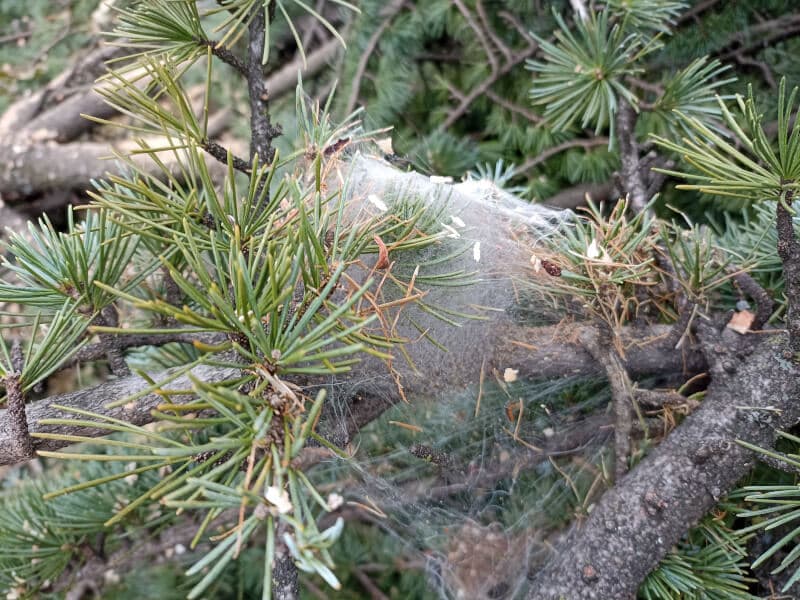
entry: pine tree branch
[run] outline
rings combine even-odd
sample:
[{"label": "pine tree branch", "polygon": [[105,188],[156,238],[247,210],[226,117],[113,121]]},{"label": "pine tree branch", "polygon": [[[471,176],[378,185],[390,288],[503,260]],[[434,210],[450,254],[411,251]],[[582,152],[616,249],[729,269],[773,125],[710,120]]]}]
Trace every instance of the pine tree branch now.
[{"label": "pine tree branch", "polygon": [[688,21],[697,19],[699,15],[714,7],[721,0],[702,0],[680,15],[676,21],[676,25],[682,24]]},{"label": "pine tree branch", "polygon": [[[99,335],[100,340],[99,344],[103,347],[105,356],[112,373],[116,376],[125,376],[130,375],[130,371],[124,358],[123,353],[123,348],[120,342],[121,338],[118,334],[112,334],[104,333]],[[95,318],[94,325],[110,327],[119,327],[119,318],[117,310],[112,304],[103,308],[99,315]]]},{"label": "pine tree branch", "polygon": [[[266,65],[262,64],[262,60],[265,50],[265,29],[266,25],[264,7],[259,1],[253,8],[253,15],[249,25],[249,34],[247,68],[247,80],[251,115],[250,122],[250,161],[257,155],[261,165],[272,163],[275,151],[271,142],[281,134],[280,128],[272,126],[269,108],[270,95],[265,83],[267,78]],[[275,3],[271,3],[271,9],[274,13]]]},{"label": "pine tree branch", "polygon": [[723,329],[722,333],[706,333],[703,343],[712,361],[712,382],[700,407],[629,473],[601,498],[585,523],[554,554],[553,560],[538,574],[529,598],[538,600],[632,598],[645,577],[695,523],[719,502],[753,466],[755,454],[736,443],[739,439],[760,447],[772,447],[776,430],[789,428],[800,420],[800,405],[796,400],[800,391],[800,379],[795,362],[775,360],[785,346],[785,338],[777,336],[764,341],[753,353],[742,352],[738,335]]},{"label": "pine tree branch", "polygon": [[483,81],[461,97],[457,106],[450,111],[445,119],[437,129],[440,132],[449,128],[468,111],[473,102],[486,93],[486,91],[502,77],[506,75],[521,63],[535,54],[538,49],[538,42],[531,39],[526,47],[512,55],[511,59],[502,64]]},{"label": "pine tree branch", "polygon": [[586,205],[586,198],[587,194],[595,203],[611,200],[615,189],[615,184],[611,181],[606,182],[579,184],[562,190],[552,196],[541,200],[542,204],[556,208],[571,209]]},{"label": "pine tree branch", "polygon": [[358,93],[361,87],[361,82],[364,76],[369,60],[372,56],[382,35],[405,4],[405,0],[392,0],[385,8],[382,13],[384,19],[370,37],[360,56],[355,72],[351,81],[349,98],[344,111],[345,115],[353,112],[358,101]]},{"label": "pine tree branch", "polygon": [[[35,450],[58,450],[70,443],[38,434],[80,435],[90,437],[101,437],[107,434],[105,430],[63,425],[50,425],[41,422],[57,418],[71,418],[75,416],[57,407],[62,406],[88,411],[142,425],[153,422],[151,411],[164,401],[164,394],[150,393],[127,405],[108,408],[107,404],[148,390],[152,385],[137,374],[102,383],[90,388],[50,397],[29,403],[26,407],[28,429],[33,439],[33,451],[21,453],[10,450],[18,443],[17,427],[8,411],[0,411],[0,465],[16,464],[35,456]],[[578,341],[583,328],[579,327],[573,332],[554,327],[530,328],[501,326],[493,328],[499,341],[491,351],[491,360],[498,365],[517,365],[522,376],[553,377],[603,374],[603,369]],[[668,325],[649,329],[626,329],[621,332],[623,343],[638,344],[638,351],[632,352],[623,365],[634,378],[646,374],[698,373],[706,367],[701,356],[691,348],[676,350],[665,345],[664,340],[669,331]],[[337,444],[346,444],[361,427],[375,419],[401,399],[395,387],[391,385],[375,394],[353,394],[344,423],[338,414],[327,414],[327,424],[321,424],[321,429]],[[193,387],[188,375],[211,384],[239,377],[239,369],[201,365],[164,386],[164,390],[187,390]],[[407,394],[430,392],[431,379],[440,378],[444,384],[452,380],[464,385],[470,382],[477,383],[478,373],[468,368],[454,373],[433,373],[421,381],[408,381],[406,389]],[[356,365],[341,385],[375,378],[376,364],[366,360]],[[455,350],[451,351],[450,364],[473,364],[464,354],[474,354],[473,348],[464,346],[455,357]],[[190,402],[194,397],[187,394],[170,396],[172,402]],[[416,356],[412,353],[411,358],[421,365],[430,360],[430,355],[426,353]],[[153,381],[163,381],[173,370],[150,374]],[[297,384],[318,387],[319,382],[295,380]]]},{"label": "pine tree branch", "polygon": [[605,335],[598,331],[587,330],[581,338],[581,342],[597,362],[603,366],[611,389],[613,409],[615,420],[614,429],[615,469],[615,476],[614,481],[620,481],[627,471],[628,461],[630,453],[630,441],[632,430],[632,421],[631,412],[635,401],[633,391],[633,386],[620,358],[617,354],[610,340],[610,331]]},{"label": "pine tree branch", "polygon": [[[483,47],[487,59],[489,63],[492,75],[495,75],[499,70],[500,66],[496,56],[492,45],[489,40],[488,32],[480,26],[462,0],[452,0],[455,5],[468,25],[474,32],[476,37]],[[513,58],[509,55],[506,62],[510,62]]]},{"label": "pine tree branch", "polygon": [[497,49],[503,54],[507,61],[511,61],[513,59],[512,50],[505,44],[501,38],[492,27],[488,16],[481,0],[476,0],[475,7],[483,28],[489,38]]},{"label": "pine tree branch", "polygon": [[514,103],[496,93],[489,88],[486,92],[486,96],[495,103],[514,113],[519,115],[534,123],[540,123],[544,122],[544,118],[526,107]]},{"label": "pine tree branch", "polygon": [[732,278],[737,287],[755,301],[757,306],[755,318],[750,328],[756,330],[761,329],[769,319],[774,309],[774,302],[765,289],[748,273],[744,271],[740,271],[733,274]]},{"label": "pine tree branch", "polygon": [[206,139],[201,142],[201,147],[212,157],[221,163],[227,165],[229,152],[231,155],[231,159],[233,168],[238,171],[245,174],[250,174],[252,169],[251,163],[231,153],[227,148],[216,142]]},{"label": "pine tree branch", "polygon": [[646,187],[641,169],[641,158],[638,144],[635,138],[635,128],[638,117],[633,106],[623,99],[619,99],[617,108],[615,137],[619,148],[621,167],[622,182],[629,199],[631,208],[637,213],[643,211],[648,201]]},{"label": "pine tree branch", "polygon": [[589,139],[577,139],[569,140],[545,150],[538,155],[526,161],[517,169],[519,173],[523,173],[536,166],[544,162],[550,158],[564,151],[575,148],[582,148],[587,150],[599,146],[607,146],[609,142],[609,138],[602,136]]},{"label": "pine tree branch", "polygon": [[793,190],[788,190],[785,194],[786,207],[780,201],[777,205],[777,220],[776,224],[778,235],[778,254],[782,262],[787,302],[787,309],[786,322],[789,333],[789,344],[794,353],[800,353],[800,243],[797,239],[793,224],[793,218],[788,207],[792,206]]},{"label": "pine tree branch", "polygon": [[9,454],[12,464],[25,460],[34,455],[34,448],[29,432],[26,414],[25,399],[20,379],[20,373],[9,373],[5,378],[0,379],[5,388],[6,398],[5,409],[2,414],[7,422],[7,426],[10,434],[8,444],[4,446],[5,451]]},{"label": "pine tree branch", "polygon": [[[126,421],[135,425],[143,425],[153,421],[151,411],[165,401],[162,394],[150,393],[126,405],[108,409],[107,404],[142,392],[152,387],[148,381],[137,375],[132,375],[103,383],[90,388],[54,396],[25,405],[28,431],[33,438],[31,447],[26,449],[21,446],[20,427],[9,410],[0,411],[0,465],[16,464],[35,457],[35,450],[54,450],[68,446],[68,442],[36,436],[42,434],[81,435],[91,437],[101,437],[108,434],[107,430],[68,425],[48,425],[40,422],[49,419],[74,419],[75,415],[63,410],[59,406],[75,408]],[[189,375],[206,382],[213,383],[232,379],[239,375],[239,369],[215,367],[201,365],[166,385],[163,389],[182,390],[191,389],[192,385]],[[173,371],[149,374],[156,381],[162,380]],[[191,394],[172,397],[177,402],[191,401]],[[19,452],[18,448],[23,448],[24,452]]]},{"label": "pine tree branch", "polygon": [[390,598],[380,590],[380,589],[364,571],[358,567],[354,567],[352,572],[355,577],[370,596],[370,600],[390,600]]},{"label": "pine tree branch", "polygon": [[737,54],[744,55],[769,47],[783,40],[792,38],[800,34],[800,12],[781,16],[775,19],[760,22],[738,31],[733,35],[728,43],[715,53],[723,62],[733,59]]},{"label": "pine tree branch", "polygon": [[[156,333],[154,334],[126,334],[117,336],[116,347],[121,351],[136,347],[151,346],[161,346],[171,343],[193,344],[195,342],[200,342],[211,345],[224,341],[224,336],[220,334],[196,333]],[[98,342],[81,348],[64,367],[65,368],[79,364],[102,359],[106,353],[106,343]]]},{"label": "pine tree branch", "polygon": [[246,64],[234,53],[227,48],[219,45],[217,41],[206,39],[198,39],[197,42],[199,45],[211,48],[212,54],[233,68],[242,76],[247,77],[248,72]]}]

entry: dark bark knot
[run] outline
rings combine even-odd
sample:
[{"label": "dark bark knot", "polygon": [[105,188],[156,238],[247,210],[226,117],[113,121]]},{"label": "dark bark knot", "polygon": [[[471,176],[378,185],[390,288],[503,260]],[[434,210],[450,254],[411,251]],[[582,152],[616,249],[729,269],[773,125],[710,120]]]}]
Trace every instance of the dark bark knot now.
[{"label": "dark bark knot", "polygon": [[708,443],[698,448],[692,456],[692,462],[699,465],[705,463],[715,455],[725,455],[732,447],[732,443],[728,440],[713,440]]},{"label": "dark bark knot", "polygon": [[599,579],[599,575],[596,570],[594,566],[590,565],[585,565],[582,570],[582,578],[585,582],[590,584],[595,583]]},{"label": "dark bark knot", "polygon": [[646,492],[643,497],[643,502],[645,510],[649,516],[654,517],[658,515],[666,509],[668,505],[668,502],[658,495],[656,491],[651,489]]}]

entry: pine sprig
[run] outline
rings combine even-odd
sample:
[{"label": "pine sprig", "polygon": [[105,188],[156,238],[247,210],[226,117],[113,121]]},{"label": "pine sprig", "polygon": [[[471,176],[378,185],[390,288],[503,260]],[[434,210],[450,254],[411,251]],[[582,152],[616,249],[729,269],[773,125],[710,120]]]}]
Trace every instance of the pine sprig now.
[{"label": "pine sprig", "polygon": [[596,134],[606,127],[612,127],[618,103],[624,101],[636,106],[639,100],[623,82],[623,77],[641,72],[643,66],[635,64],[643,57],[659,47],[657,40],[648,41],[634,33],[629,33],[618,24],[612,24],[606,11],[594,15],[571,29],[559,14],[555,17],[560,29],[555,32],[556,43],[537,37],[544,56],[545,61],[527,61],[527,67],[538,74],[531,89],[530,96],[534,103],[546,106],[544,115],[555,129],[566,129],[576,124],[583,128],[593,126]]},{"label": "pine sprig", "polygon": [[684,138],[680,143],[658,136],[652,136],[657,144],[680,155],[700,173],[666,170],[662,172],[696,183],[682,184],[678,188],[698,190],[710,194],[740,198],[751,201],[778,200],[782,202],[787,192],[795,192],[800,186],[800,123],[791,121],[798,89],[794,88],[787,98],[787,84],[784,78],[780,84],[778,102],[778,124],[777,147],[773,147],[764,129],[751,86],[746,99],[738,96],[736,100],[741,117],[737,118],[722,100],[718,101],[726,124],[735,135],[742,147],[737,147],[733,140],[726,139],[695,117],[677,113],[693,131],[696,138]]},{"label": "pine sprig", "polygon": [[45,216],[37,227],[29,224],[28,235],[12,232],[7,243],[8,252],[14,257],[14,262],[2,257],[5,268],[17,277],[23,285],[0,280],[0,302],[14,302],[29,306],[52,311],[61,309],[66,301],[74,303],[85,314],[97,313],[113,302],[115,296],[94,285],[100,283],[126,291],[133,289],[158,266],[153,261],[134,277],[128,277],[126,271],[139,249],[139,236],[128,234],[103,211],[88,211],[83,223],[76,223],[73,209],[69,208],[67,214],[67,232],[57,232]]}]

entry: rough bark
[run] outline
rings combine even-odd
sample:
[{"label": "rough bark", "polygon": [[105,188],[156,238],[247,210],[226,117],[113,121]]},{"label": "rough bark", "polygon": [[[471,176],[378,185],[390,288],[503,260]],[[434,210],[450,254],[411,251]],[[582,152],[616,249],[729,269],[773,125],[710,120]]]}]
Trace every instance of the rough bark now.
[{"label": "rough bark", "polygon": [[629,199],[630,207],[637,213],[643,210],[649,199],[647,195],[647,189],[641,169],[641,158],[638,144],[635,138],[635,131],[637,116],[634,107],[624,100],[620,100],[616,117],[616,127],[615,138],[619,147],[622,182]]},{"label": "rough bark", "polygon": [[[786,320],[789,333],[789,343],[792,350],[796,353],[800,353],[800,245],[795,234],[792,216],[787,208],[778,202],[777,209],[778,254],[783,264],[784,271],[785,291],[787,299],[787,311]],[[786,194],[786,204],[791,206],[793,193],[789,190]]]},{"label": "rough bark", "polygon": [[[81,117],[81,113],[110,118],[114,113],[108,105],[96,103],[97,94],[87,91],[71,97],[62,104],[34,119],[41,102],[31,99],[14,106],[0,118],[0,143],[8,158],[0,164],[0,198],[17,202],[50,190],[85,190],[91,186],[91,180],[103,178],[108,172],[117,170],[113,162],[100,158],[112,156],[114,149],[124,154],[133,149],[135,145],[129,141],[114,143],[79,141],[70,141],[91,127],[93,123]],[[291,92],[296,85],[299,61],[286,65],[271,75],[263,85],[273,98]],[[310,77],[322,70],[335,55],[338,43],[334,38],[308,54],[306,67],[302,72],[305,77]],[[226,129],[229,116],[228,111],[220,111],[209,120],[209,138],[213,138]],[[25,135],[19,135],[20,120],[32,119]],[[172,160],[168,153],[164,153],[162,160]]]},{"label": "rough bark", "polygon": [[282,524],[278,526],[275,553],[275,557],[273,562],[272,583],[273,588],[272,591],[274,600],[297,600],[300,596],[300,592],[297,568],[286,544],[281,539],[285,526]]},{"label": "rough bark", "polygon": [[724,333],[708,345],[713,363],[711,370],[712,381],[701,407],[695,412],[631,472],[601,498],[588,519],[555,554],[553,561],[539,574],[528,597],[533,600],[633,599],[642,581],[686,531],[711,509],[754,466],[754,454],[736,443],[739,439],[764,448],[773,445],[776,430],[790,427],[800,420],[800,373],[795,363],[783,357],[787,342],[784,336],[767,338],[751,355],[743,350],[732,332]]},{"label": "rough bark", "polygon": [[[62,448],[69,443],[48,438],[49,434],[75,435],[95,437],[106,435],[109,431],[72,425],[49,425],[42,422],[48,419],[71,419],[84,418],[64,410],[60,406],[84,410],[123,420],[136,425],[142,425],[153,421],[151,411],[164,401],[164,396],[153,393],[145,395],[134,402],[113,408],[108,408],[108,404],[145,390],[151,385],[140,376],[128,376],[75,392],[54,396],[27,404],[25,408],[29,434],[33,436],[31,452],[22,456],[15,450],[17,438],[13,415],[7,410],[0,411],[0,465],[15,464],[35,457],[35,450],[50,450]],[[191,375],[204,381],[217,382],[233,378],[239,374],[239,369],[200,366],[190,371]],[[184,375],[165,385],[164,389],[184,390],[192,388],[188,375]],[[189,401],[191,396],[175,396],[174,401]],[[166,373],[154,374],[154,378],[163,377]]]},{"label": "rough bark", "polygon": [[[92,180],[104,178],[110,172],[119,172],[119,168],[112,159],[114,151],[124,156],[140,147],[129,139],[112,144],[100,142],[85,142],[81,141],[64,144],[58,144],[52,141],[40,142],[25,139],[19,140],[13,139],[2,142],[6,145],[6,161],[0,164],[0,197],[16,203],[27,197],[52,190],[85,190],[90,188]],[[228,111],[222,111],[209,121],[209,130],[213,135],[226,129],[229,116]],[[130,158],[147,171],[156,175],[161,173],[160,168],[151,160],[142,155]],[[172,151],[159,152],[159,158],[168,166],[177,170],[177,163]],[[155,148],[163,144],[163,140],[149,139],[149,143]]]},{"label": "rough bark", "polygon": [[273,127],[269,110],[270,93],[265,83],[265,64],[262,64],[262,58],[265,51],[265,20],[264,7],[257,4],[254,8],[254,13],[249,26],[249,36],[247,70],[247,81],[250,105],[250,157],[251,161],[257,155],[261,164],[271,163],[274,155],[272,140],[280,134],[280,129]]}]

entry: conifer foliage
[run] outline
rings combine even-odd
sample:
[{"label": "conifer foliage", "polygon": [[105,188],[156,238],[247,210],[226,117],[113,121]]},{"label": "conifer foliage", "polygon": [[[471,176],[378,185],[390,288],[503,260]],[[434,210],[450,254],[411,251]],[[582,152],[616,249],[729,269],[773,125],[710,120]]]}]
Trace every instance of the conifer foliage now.
[{"label": "conifer foliage", "polygon": [[[800,420],[800,249],[796,196],[800,181],[800,125],[790,55],[799,48],[800,19],[791,2],[734,3],[627,0],[551,2],[276,0],[140,0],[120,7],[110,39],[120,50],[96,88],[115,117],[87,116],[101,126],[122,128],[133,144],[60,227],[45,217],[7,236],[0,274],[0,302],[22,308],[2,315],[0,366],[2,465],[44,464],[45,477],[10,482],[0,498],[0,586],[8,597],[300,598],[300,581],[319,598],[406,597],[532,598],[756,599],[777,585],[790,594],[800,580],[798,438],[791,430]],[[277,104],[264,83],[277,67],[276,31],[297,48],[299,64],[311,63],[306,44],[321,32],[344,47],[340,82],[312,101],[299,77],[292,105]],[[223,146],[210,124],[212,97],[222,73],[246,86],[249,118],[245,148]],[[526,205],[508,192],[534,200],[583,185],[578,203],[588,208],[578,215]],[[356,189],[359,168],[406,183],[404,188]],[[393,126],[392,147],[380,140],[381,163],[356,156],[386,131],[364,131],[369,127]],[[448,201],[474,197],[481,223],[465,223]],[[479,284],[500,290],[507,281],[511,292],[492,307],[480,301]],[[435,347],[434,366],[414,364],[412,341]],[[52,382],[62,371],[75,373],[74,391],[56,396]],[[423,394],[406,399],[401,363]],[[464,392],[459,372],[479,356]],[[432,177],[400,173],[387,162],[428,172]],[[469,310],[432,301],[467,297]],[[347,378],[363,363],[373,370],[357,382]],[[466,344],[448,330],[482,332]],[[345,401],[328,397],[347,385],[354,390]],[[608,208],[591,196],[621,198]]]}]

